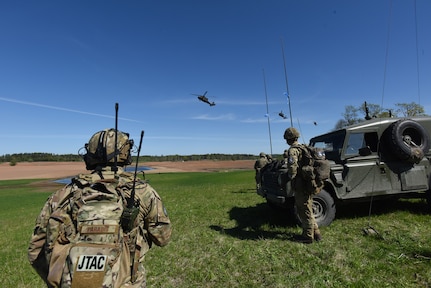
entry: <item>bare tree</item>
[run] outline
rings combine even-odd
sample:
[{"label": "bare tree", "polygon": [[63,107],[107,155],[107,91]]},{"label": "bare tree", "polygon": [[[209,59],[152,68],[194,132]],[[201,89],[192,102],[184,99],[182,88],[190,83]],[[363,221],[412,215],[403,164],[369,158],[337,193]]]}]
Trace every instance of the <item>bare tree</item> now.
[{"label": "bare tree", "polygon": [[398,107],[398,109],[396,111],[398,115],[402,115],[404,117],[423,116],[426,116],[425,111],[423,106],[414,102],[410,102],[412,103],[398,103],[394,105]]},{"label": "bare tree", "polygon": [[355,124],[360,122],[360,120],[358,117],[358,113],[359,109],[358,108],[353,106],[354,105],[347,105],[345,108],[345,112],[342,114],[344,118],[343,120],[345,121],[346,125],[350,125]]}]

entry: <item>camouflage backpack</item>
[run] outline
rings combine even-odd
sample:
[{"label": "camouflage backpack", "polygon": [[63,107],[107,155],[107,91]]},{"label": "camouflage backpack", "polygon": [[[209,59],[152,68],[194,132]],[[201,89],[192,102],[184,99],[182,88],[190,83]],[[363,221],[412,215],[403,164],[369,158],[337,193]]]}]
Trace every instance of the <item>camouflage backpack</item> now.
[{"label": "camouflage backpack", "polygon": [[83,178],[73,178],[72,190],[67,199],[60,204],[58,209],[52,213],[48,226],[49,239],[53,248],[50,264],[48,279],[54,287],[69,287],[73,288],[84,287],[88,288],[103,287],[113,287],[117,281],[120,273],[120,266],[125,256],[128,260],[131,255],[125,255],[124,247],[123,231],[121,225],[121,217],[125,206],[124,195],[119,195],[116,189],[116,184],[113,179],[103,180],[96,182],[90,182]]},{"label": "camouflage backpack", "polygon": [[330,177],[330,164],[326,157],[324,150],[322,149],[307,145],[298,145],[297,147],[301,149],[302,153],[302,157],[300,163],[300,174],[305,180],[310,182],[316,193],[319,193],[324,184],[324,181]]}]

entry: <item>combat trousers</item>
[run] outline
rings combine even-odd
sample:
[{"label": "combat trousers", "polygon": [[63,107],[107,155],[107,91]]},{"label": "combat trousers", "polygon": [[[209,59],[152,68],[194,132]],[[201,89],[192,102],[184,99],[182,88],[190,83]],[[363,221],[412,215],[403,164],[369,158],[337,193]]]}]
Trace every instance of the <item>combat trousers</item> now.
[{"label": "combat trousers", "polygon": [[297,209],[297,213],[300,220],[302,224],[302,236],[306,237],[310,239],[314,239],[314,234],[320,234],[319,229],[314,217],[312,205],[313,203],[312,195],[306,192],[302,191],[295,191],[295,204]]}]

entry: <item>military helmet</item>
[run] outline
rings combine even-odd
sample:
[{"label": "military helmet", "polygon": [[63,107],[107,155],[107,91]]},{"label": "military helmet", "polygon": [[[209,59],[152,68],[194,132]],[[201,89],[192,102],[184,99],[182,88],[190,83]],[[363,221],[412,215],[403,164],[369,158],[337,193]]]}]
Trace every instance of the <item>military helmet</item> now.
[{"label": "military helmet", "polygon": [[115,138],[116,130],[112,128],[110,129],[106,129],[95,133],[85,145],[86,153],[84,156],[84,161],[85,161],[87,170],[92,170],[99,166],[103,167],[106,166],[114,166],[115,160],[115,155],[117,152],[117,166],[125,166],[132,163],[131,154],[130,152],[133,147],[134,143],[132,139],[129,139],[129,134],[124,132],[118,131],[117,136],[117,147],[115,147]]},{"label": "military helmet", "polygon": [[260,152],[259,156],[262,157],[266,157],[266,154],[264,152]]},{"label": "military helmet", "polygon": [[286,129],[284,135],[284,139],[288,140],[291,139],[299,138],[300,134],[297,129],[294,128],[294,127],[290,127]]}]

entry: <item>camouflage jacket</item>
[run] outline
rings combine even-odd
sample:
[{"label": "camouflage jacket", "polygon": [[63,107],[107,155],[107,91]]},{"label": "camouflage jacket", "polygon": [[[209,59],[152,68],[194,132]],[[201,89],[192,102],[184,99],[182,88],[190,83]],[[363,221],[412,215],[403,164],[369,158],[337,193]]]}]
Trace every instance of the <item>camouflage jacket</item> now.
[{"label": "camouflage jacket", "polygon": [[291,179],[291,186],[296,193],[304,193],[310,195],[316,194],[320,191],[321,187],[316,187],[316,180],[308,180],[304,179],[301,165],[303,158],[302,160],[303,153],[301,144],[295,141],[287,151],[287,165],[289,178]]},{"label": "camouflage jacket", "polygon": [[299,164],[301,160],[302,155],[302,151],[300,147],[297,147],[300,145],[296,140],[290,147],[287,152],[287,161],[288,175],[292,182],[292,187],[296,193],[305,191],[304,190],[306,185],[302,177],[300,177]]},{"label": "camouflage jacket", "polygon": [[[71,222],[69,227],[65,225],[64,231],[49,231],[50,218],[60,210],[60,206],[67,209],[66,213],[74,215],[70,204],[76,191],[80,189],[76,183],[95,183],[99,181],[107,181],[114,182],[117,191],[126,198],[130,198],[133,182],[133,174],[125,172],[120,168],[116,176],[108,167],[100,171],[95,171],[90,174],[82,174],[72,180],[72,182],[54,193],[49,197],[37,218],[35,226],[28,250],[28,258],[32,266],[49,287],[70,287],[71,281],[62,271],[58,271],[55,266],[59,259],[65,260],[66,256],[57,254],[66,253],[70,240],[68,236],[74,233],[68,230],[76,229]],[[164,246],[169,242],[172,230],[169,217],[159,195],[148,183],[138,180],[135,185],[135,198],[139,203],[139,213],[135,223],[135,228],[128,233],[124,233],[120,244],[127,255],[120,257],[120,266],[113,277],[116,283],[108,283],[107,287],[145,287],[145,271],[143,263],[146,252],[150,249],[153,243],[158,246]],[[71,217],[72,222],[77,221]]]}]

